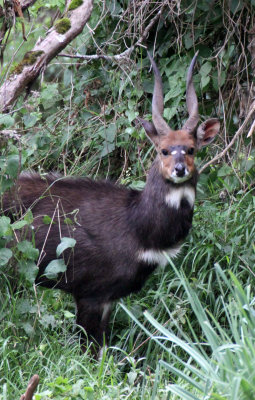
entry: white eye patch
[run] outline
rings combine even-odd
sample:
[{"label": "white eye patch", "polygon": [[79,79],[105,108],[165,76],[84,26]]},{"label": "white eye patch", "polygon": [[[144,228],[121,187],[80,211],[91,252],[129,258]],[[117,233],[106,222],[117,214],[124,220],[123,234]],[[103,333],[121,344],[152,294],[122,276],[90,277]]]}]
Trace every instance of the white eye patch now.
[{"label": "white eye patch", "polygon": [[[171,155],[176,155],[178,151],[177,150],[173,150],[171,153]],[[181,150],[181,154],[185,155],[186,153],[186,151],[185,150]]]}]

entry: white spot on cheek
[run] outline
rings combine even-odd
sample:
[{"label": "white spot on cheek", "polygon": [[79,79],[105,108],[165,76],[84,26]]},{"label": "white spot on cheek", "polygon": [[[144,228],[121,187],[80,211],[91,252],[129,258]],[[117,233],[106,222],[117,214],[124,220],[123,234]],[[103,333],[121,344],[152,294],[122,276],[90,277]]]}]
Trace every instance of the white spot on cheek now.
[{"label": "white spot on cheek", "polygon": [[181,153],[184,155],[187,153],[183,150],[181,150]]},{"label": "white spot on cheek", "polygon": [[173,155],[177,154],[177,150],[175,150],[171,152],[171,155]]},{"label": "white spot on cheek", "polygon": [[195,191],[193,187],[187,186],[180,186],[182,187],[170,189],[172,190],[166,195],[165,200],[166,204],[170,207],[172,207],[178,209],[180,206],[181,200],[184,198],[188,201],[191,207],[195,206],[194,205],[195,197]]}]

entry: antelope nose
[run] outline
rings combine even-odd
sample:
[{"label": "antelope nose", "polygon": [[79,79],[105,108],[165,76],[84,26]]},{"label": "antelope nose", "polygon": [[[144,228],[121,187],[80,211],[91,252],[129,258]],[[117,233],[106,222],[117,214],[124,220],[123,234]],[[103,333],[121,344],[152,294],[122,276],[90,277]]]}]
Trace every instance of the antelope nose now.
[{"label": "antelope nose", "polygon": [[177,163],[175,166],[175,171],[177,176],[179,177],[183,177],[185,174],[185,168],[184,164],[180,163]]}]

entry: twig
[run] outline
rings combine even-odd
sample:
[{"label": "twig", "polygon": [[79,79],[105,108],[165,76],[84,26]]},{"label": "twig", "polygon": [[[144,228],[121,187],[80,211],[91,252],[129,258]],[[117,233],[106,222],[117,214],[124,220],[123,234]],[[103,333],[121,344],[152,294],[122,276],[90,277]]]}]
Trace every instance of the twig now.
[{"label": "twig", "polygon": [[77,59],[89,60],[87,61],[93,60],[104,59],[108,61],[120,61],[121,59],[128,58],[133,49],[134,46],[132,46],[123,52],[117,55],[111,56],[102,54],[90,55],[84,55],[77,53],[74,55],[73,55],[62,53],[59,54],[58,57],[79,58]]},{"label": "twig", "polygon": [[165,6],[164,4],[159,11],[157,13],[152,19],[146,28],[141,36],[137,41],[137,42],[120,54],[111,56],[102,54],[86,55],[82,55],[78,53],[74,55],[72,55],[64,53],[61,53],[57,56],[72,58],[76,58],[90,61],[91,60],[106,59],[104,60],[111,61],[116,61],[118,62],[124,59],[129,59],[130,54],[131,54],[135,47],[139,46],[143,46],[143,42],[147,37],[151,29],[160,17],[162,13]]},{"label": "twig", "polygon": [[1,130],[0,133],[0,135],[6,136],[12,138],[13,138],[19,141],[21,139],[21,135],[16,133],[18,131],[12,130]]},{"label": "twig", "polygon": [[38,385],[39,381],[39,377],[38,375],[34,375],[30,380],[28,384],[26,392],[21,396],[20,400],[32,400],[33,395]]},{"label": "twig", "polygon": [[251,137],[254,131],[255,127],[255,120],[254,120],[249,131],[247,135],[247,138]]},{"label": "twig", "polygon": [[[255,100],[251,105],[250,109],[243,123],[237,131],[232,139],[222,152],[218,154],[212,159],[205,164],[199,171],[200,174],[209,166],[217,161],[223,157],[224,157],[228,150],[232,147],[236,140],[243,132],[251,117],[255,111]],[[252,125],[248,134],[249,135],[251,135],[255,127],[255,120]]]}]

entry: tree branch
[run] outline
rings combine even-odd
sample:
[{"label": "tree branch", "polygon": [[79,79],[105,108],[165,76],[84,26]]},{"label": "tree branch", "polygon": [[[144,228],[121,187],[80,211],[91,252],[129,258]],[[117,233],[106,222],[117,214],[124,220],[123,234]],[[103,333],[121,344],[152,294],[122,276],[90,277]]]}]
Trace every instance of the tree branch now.
[{"label": "tree branch", "polygon": [[34,375],[30,380],[28,384],[26,392],[21,396],[20,400],[32,400],[33,395],[38,385],[39,381],[39,377],[38,375]]},{"label": "tree branch", "polygon": [[[24,11],[35,3],[38,0],[20,0],[20,4],[22,11]],[[4,15],[4,11],[2,6],[0,4],[0,17],[3,17]],[[17,14],[16,14],[17,16],[19,15]]]},{"label": "tree branch", "polygon": [[135,44],[128,48],[123,52],[117,55],[110,56],[108,55],[100,54],[88,55],[84,55],[77,53],[75,55],[71,55],[63,53],[61,53],[57,56],[63,57],[74,58],[91,61],[92,60],[104,59],[108,61],[113,61],[120,62],[124,59],[129,59],[130,55],[134,49],[134,48],[138,46],[142,46],[142,44],[146,39],[151,29],[161,16],[165,5],[163,5],[159,11],[157,13],[151,20],[147,27],[145,28],[143,33],[140,38],[139,38]]},{"label": "tree branch", "polygon": [[22,10],[23,11],[25,10],[34,4],[37,0],[21,0],[20,3]]},{"label": "tree branch", "polygon": [[83,0],[82,4],[74,10],[67,12],[65,20],[71,24],[63,33],[58,33],[60,27],[54,26],[48,31],[45,38],[36,43],[33,49],[25,55],[23,61],[19,64],[14,72],[4,83],[0,90],[0,112],[6,112],[24,89],[36,79],[41,72],[58,53],[64,48],[77,36],[81,33],[92,12],[93,4],[93,0]]},{"label": "tree branch", "polygon": [[[233,145],[238,137],[242,134],[247,125],[250,120],[250,119],[255,111],[255,102],[254,100],[250,107],[249,111],[243,123],[237,131],[232,139],[222,152],[221,152],[208,162],[199,170],[199,174],[200,174],[209,166],[225,156],[225,155],[228,151]],[[251,128],[248,135],[250,136],[250,131],[252,134],[252,126]],[[253,127],[254,125],[254,121],[252,125]]]}]

